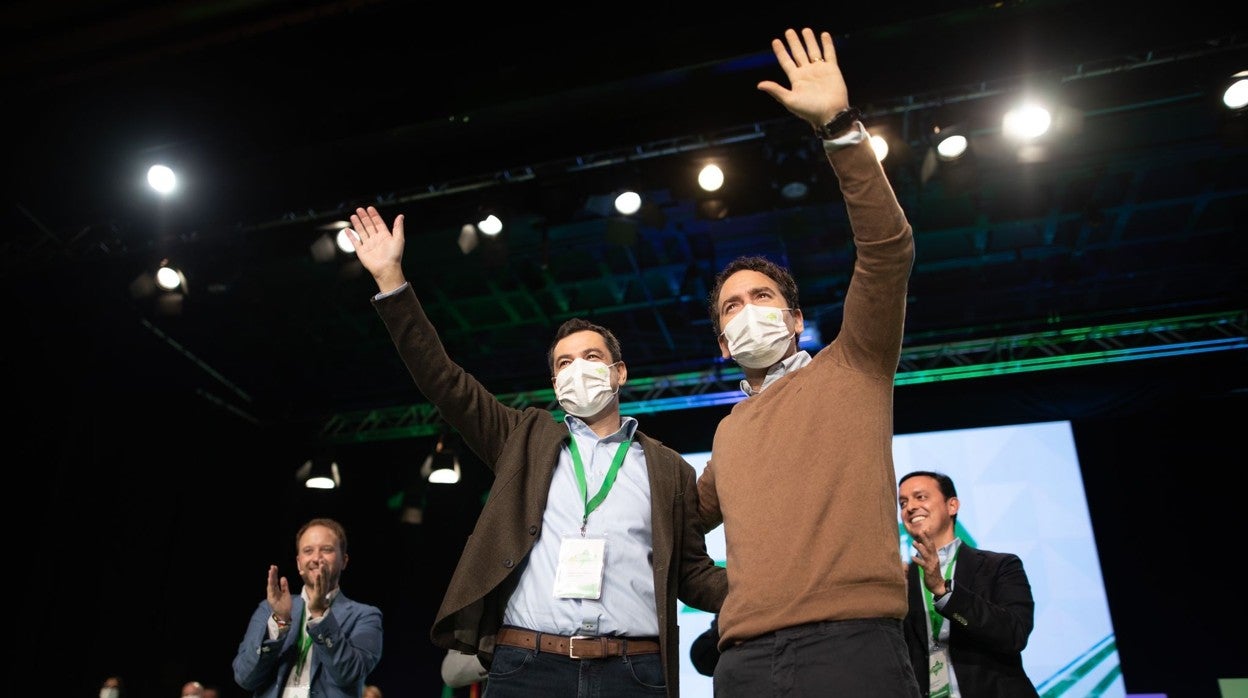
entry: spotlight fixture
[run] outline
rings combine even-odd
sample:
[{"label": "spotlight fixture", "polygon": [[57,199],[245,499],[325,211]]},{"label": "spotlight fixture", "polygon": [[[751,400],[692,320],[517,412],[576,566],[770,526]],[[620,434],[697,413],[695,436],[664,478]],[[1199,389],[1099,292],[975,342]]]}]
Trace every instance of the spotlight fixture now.
[{"label": "spotlight fixture", "polygon": [[1052,116],[1048,109],[1038,104],[1028,102],[1006,112],[1003,118],[1002,129],[1004,135],[1018,141],[1026,141],[1033,140],[1047,133],[1052,122]]},{"label": "spotlight fixture", "polygon": [[335,237],[335,244],[340,251],[347,254],[355,254],[355,248],[347,234],[347,227],[345,226],[339,229]]},{"label": "spotlight fixture", "polygon": [[622,215],[628,216],[634,214],[641,208],[642,200],[639,193],[631,190],[621,192],[616,198],[614,202],[615,210]]},{"label": "spotlight fixture", "polygon": [[883,135],[877,134],[873,134],[869,136],[870,144],[878,162],[883,162],[888,155],[890,146],[887,140]]},{"label": "spotlight fixture", "polygon": [[168,259],[164,259],[155,274],[155,279],[158,286],[165,291],[170,292],[179,291],[186,292],[186,278],[183,272],[179,269],[171,265]]},{"label": "spotlight fixture", "polygon": [[477,223],[477,229],[483,234],[489,236],[496,236],[503,230],[503,224],[499,217],[491,213]]},{"label": "spotlight fixture", "polygon": [[478,244],[477,227],[470,223],[466,223],[461,228],[457,241],[459,247],[464,255],[471,253],[477,246]]},{"label": "spotlight fixture", "polygon": [[337,489],[341,484],[341,480],[338,463],[329,456],[320,454],[306,461],[296,472],[296,479],[304,483],[305,488],[312,489]]},{"label": "spotlight fixture", "polygon": [[716,163],[709,163],[699,171],[697,179],[699,185],[704,191],[711,192],[717,191],[724,185],[725,175],[721,168]]},{"label": "spotlight fixture", "polygon": [[421,467],[421,474],[424,479],[433,484],[453,484],[459,482],[462,473],[456,450],[446,445],[446,435],[442,434],[439,438],[434,450],[425,460]]},{"label": "spotlight fixture", "polygon": [[1234,110],[1239,110],[1248,106],[1248,70],[1236,72],[1222,94],[1222,102],[1228,108]]},{"label": "spotlight fixture", "polygon": [[943,127],[934,127],[933,138],[937,155],[942,161],[949,162],[959,159],[965,154],[969,145],[969,141],[961,128],[956,126]]},{"label": "spotlight fixture", "polygon": [[147,182],[152,189],[161,194],[167,194],[171,193],[176,189],[177,183],[177,179],[173,170],[168,166],[161,164],[150,166],[147,173]]}]

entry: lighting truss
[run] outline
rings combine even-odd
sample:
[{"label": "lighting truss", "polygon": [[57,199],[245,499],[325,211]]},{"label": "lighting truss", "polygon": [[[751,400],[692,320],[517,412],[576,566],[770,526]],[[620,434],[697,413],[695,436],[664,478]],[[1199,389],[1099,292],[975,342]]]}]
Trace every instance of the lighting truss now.
[{"label": "lighting truss", "polygon": [[[1248,311],[1242,310],[1142,321],[1091,326],[903,348],[895,383],[899,386],[987,377],[1215,352],[1248,350]],[[744,376],[739,368],[720,365],[707,370],[638,379],[633,377],[621,390],[621,413],[636,415],[730,404],[744,398],[738,384]],[[323,425],[322,436],[334,443],[368,442],[436,435],[445,426],[432,404],[421,403],[388,408],[378,408],[334,415]],[[496,396],[503,403],[519,409],[531,406],[545,407],[561,419],[563,414],[551,388]]]}]

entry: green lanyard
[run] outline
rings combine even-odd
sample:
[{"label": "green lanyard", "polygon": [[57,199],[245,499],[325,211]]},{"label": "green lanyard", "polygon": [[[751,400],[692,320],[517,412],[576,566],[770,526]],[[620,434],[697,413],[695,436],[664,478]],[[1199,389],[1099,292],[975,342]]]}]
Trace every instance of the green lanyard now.
[{"label": "green lanyard", "polygon": [[577,444],[575,436],[570,435],[570,448],[579,491],[584,502],[584,513],[581,530],[581,535],[585,534],[588,516],[594,510],[604,501],[614,482],[631,443],[631,439],[627,439],[619,446],[603,483],[597,494],[591,499],[587,499],[587,483],[584,468]]},{"label": "green lanyard", "polygon": [[[934,599],[930,590],[925,584],[922,584],[922,588],[926,605],[931,621],[933,640],[938,642],[939,632],[944,620],[944,618],[934,606]],[[944,578],[949,579],[951,575],[954,564],[962,546],[958,545],[946,566]],[[920,581],[923,582],[925,574],[924,569],[920,564],[919,569]]]},{"label": "green lanyard", "polygon": [[299,643],[299,656],[294,670],[296,678],[300,677],[312,643],[310,636],[307,631],[307,620],[308,616],[305,602],[305,608],[301,610],[300,634]]}]

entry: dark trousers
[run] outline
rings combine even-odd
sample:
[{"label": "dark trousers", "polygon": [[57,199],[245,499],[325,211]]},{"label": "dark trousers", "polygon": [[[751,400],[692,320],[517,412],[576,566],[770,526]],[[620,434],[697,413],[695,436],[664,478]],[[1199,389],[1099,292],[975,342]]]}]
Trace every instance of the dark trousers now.
[{"label": "dark trousers", "polygon": [[721,698],[919,698],[920,694],[912,670],[900,619],[856,619],[812,623],[784,629],[754,638],[728,648],[721,655],[713,676],[714,697]]},{"label": "dark trousers", "polygon": [[626,698],[664,696],[666,691],[661,654],[657,653],[595,659],[573,659],[556,654],[500,645],[496,647],[482,698],[531,698],[538,695],[544,698]]}]

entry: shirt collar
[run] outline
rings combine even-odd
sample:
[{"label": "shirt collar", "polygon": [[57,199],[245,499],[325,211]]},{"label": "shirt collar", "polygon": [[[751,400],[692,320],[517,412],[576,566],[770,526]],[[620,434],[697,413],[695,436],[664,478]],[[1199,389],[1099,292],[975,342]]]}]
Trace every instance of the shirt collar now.
[{"label": "shirt collar", "polygon": [[747,397],[759,393],[769,385],[789,372],[802,368],[810,362],[812,357],[807,351],[801,350],[773,366],[768,371],[760,388],[756,392],[745,378],[740,381],[740,388]]},{"label": "shirt collar", "polygon": [[954,555],[961,543],[960,539],[956,537],[949,543],[938,549],[938,558],[941,564],[943,565],[947,564],[949,559]]},{"label": "shirt collar", "polygon": [[[600,440],[607,442],[621,442],[634,439],[635,434],[639,423],[633,416],[622,416],[620,428],[615,432]],[[571,433],[584,437],[599,440],[597,435],[581,418],[566,414],[564,420]]]},{"label": "shirt collar", "polygon": [[[337,587],[326,594],[327,606],[332,606],[332,604],[340,592],[340,587]],[[306,589],[305,587],[301,589],[300,594],[306,605],[309,601]]]}]

